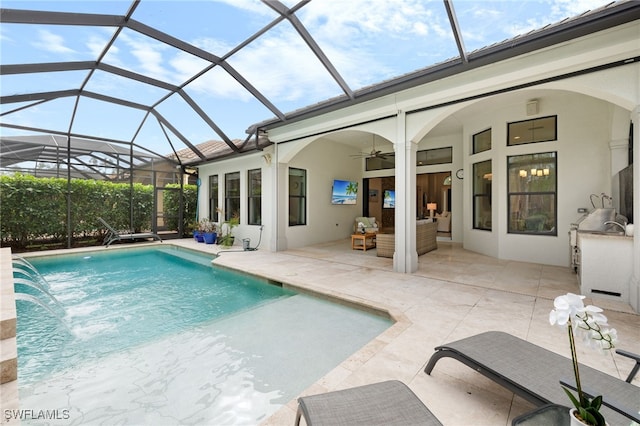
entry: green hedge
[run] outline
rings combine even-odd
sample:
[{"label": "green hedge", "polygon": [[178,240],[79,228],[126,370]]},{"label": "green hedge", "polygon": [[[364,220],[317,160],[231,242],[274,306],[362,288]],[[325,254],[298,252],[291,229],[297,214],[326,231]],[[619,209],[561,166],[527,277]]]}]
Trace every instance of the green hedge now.
[{"label": "green hedge", "polygon": [[[63,178],[38,178],[28,175],[16,175],[12,176],[0,176],[0,239],[3,244],[18,247],[25,247],[29,241],[38,240],[63,241],[67,236],[67,193],[71,201],[71,234],[73,239],[96,235],[101,236],[106,231],[96,218],[100,217],[117,229],[130,229],[130,199],[133,204],[133,231],[137,232],[150,230],[153,211],[153,186],[140,184],[116,183],[101,181],[74,179],[69,182]],[[174,197],[167,197],[163,200],[165,211],[179,212],[178,191]],[[185,194],[185,206],[195,209],[197,194],[197,188],[193,185]]]},{"label": "green hedge", "polygon": [[[167,184],[164,189],[168,189],[163,192],[163,203],[165,219],[165,224],[168,229],[178,229],[180,201],[179,196],[180,192],[172,189],[180,189],[180,184]],[[197,209],[197,185],[183,185],[183,206],[184,210],[183,217],[183,234],[188,235],[192,229],[192,223],[197,221],[196,215]]]}]

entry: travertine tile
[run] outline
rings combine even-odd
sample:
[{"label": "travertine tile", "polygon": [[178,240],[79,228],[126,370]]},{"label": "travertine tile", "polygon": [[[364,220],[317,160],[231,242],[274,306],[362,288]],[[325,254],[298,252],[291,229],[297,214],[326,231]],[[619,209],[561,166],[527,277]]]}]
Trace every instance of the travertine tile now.
[{"label": "travertine tile", "polygon": [[[395,378],[407,383],[445,425],[509,425],[514,418],[534,407],[456,360],[441,359],[432,375],[426,375],[423,370],[435,346],[489,330],[502,330],[569,357],[568,342],[563,331],[549,324],[548,316],[557,295],[579,291],[575,273],[569,268],[501,260],[463,250],[459,244],[439,242],[438,249],[420,257],[418,271],[413,274],[397,274],[392,271],[392,259],[375,257],[375,250],[364,252],[350,250],[350,239],[275,253],[261,251],[223,254],[215,263],[255,274],[296,287],[377,309],[387,310],[398,322],[306,389],[301,395],[321,393]],[[640,317],[625,304],[605,299],[593,302],[604,309],[611,325],[618,330],[622,347],[636,353],[640,352]],[[634,363],[610,353],[605,356],[581,347],[578,354],[582,362],[624,379]],[[294,398],[264,421],[264,425],[288,425],[294,422],[297,404]],[[220,247],[202,245],[186,239],[169,243],[216,253]]]}]

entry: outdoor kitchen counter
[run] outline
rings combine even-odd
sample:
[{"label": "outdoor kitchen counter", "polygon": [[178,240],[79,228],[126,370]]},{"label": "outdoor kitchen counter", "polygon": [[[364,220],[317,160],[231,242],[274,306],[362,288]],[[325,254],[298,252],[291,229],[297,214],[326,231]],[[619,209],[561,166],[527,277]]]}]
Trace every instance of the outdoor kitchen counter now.
[{"label": "outdoor kitchen counter", "polygon": [[577,271],[582,295],[609,298],[630,303],[630,288],[633,266],[633,237],[615,233],[603,233],[587,231],[578,231],[578,245],[580,252],[580,263]]}]

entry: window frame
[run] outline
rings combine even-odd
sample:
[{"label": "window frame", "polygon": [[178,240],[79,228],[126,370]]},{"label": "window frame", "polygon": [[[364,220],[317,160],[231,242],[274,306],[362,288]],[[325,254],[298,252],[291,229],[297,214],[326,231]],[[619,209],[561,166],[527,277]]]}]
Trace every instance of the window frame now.
[{"label": "window frame", "polygon": [[[512,122],[507,122],[507,146],[517,146],[535,143],[557,141],[558,135],[558,124],[557,115],[551,115],[549,116],[539,117],[531,119],[523,120]],[[516,125],[521,125],[530,121],[534,126],[536,121],[546,120],[544,119],[553,119],[553,133],[552,137],[546,138],[537,139],[534,137],[530,140],[525,141],[517,143],[511,143],[512,133],[512,127]]]},{"label": "window frame", "polygon": [[216,223],[219,219],[219,174],[209,175],[209,218]]},{"label": "window frame", "polygon": [[[241,207],[240,200],[241,192],[240,188],[241,182],[240,183],[241,176],[239,171],[234,172],[230,172],[225,174],[225,201],[224,220],[229,221],[236,216],[240,218],[241,211]],[[230,195],[231,190],[236,188],[230,188],[231,182],[237,180],[237,195]],[[232,207],[231,207],[233,203],[234,208],[237,204],[237,212]]]},{"label": "window frame", "polygon": [[[289,226],[303,226],[307,225],[307,170],[298,168],[289,167],[288,178],[288,197],[289,202],[288,211],[289,221],[288,219]],[[301,177],[302,185],[301,190],[302,194],[292,194],[291,187],[292,189],[292,177]],[[299,214],[303,217],[298,217],[296,221],[292,221],[292,207],[294,204],[294,200],[296,206],[301,207]],[[302,173],[299,175],[292,174],[292,171],[296,171]]]},{"label": "window frame", "polygon": [[[449,164],[453,163],[453,146],[446,146],[444,147],[434,148],[430,149],[422,150],[417,151],[416,156],[416,167],[425,166],[430,166],[444,164]],[[448,156],[443,157],[435,156],[435,158],[430,158],[430,154],[434,154],[441,151],[443,152],[448,151]],[[420,162],[421,155],[424,157],[424,161]],[[442,160],[439,158],[443,158]]]},{"label": "window frame", "polygon": [[[558,219],[557,215],[558,207],[558,156],[557,151],[545,151],[532,153],[507,156],[507,165],[506,169],[507,177],[507,234],[514,234],[537,235],[546,236],[552,236],[556,237],[558,234]],[[511,159],[530,156],[533,157],[552,153],[552,157],[546,162],[552,164],[554,182],[553,191],[512,191],[510,178],[511,164]],[[551,201],[553,205],[553,225],[550,230],[527,230],[525,224],[522,229],[514,229],[512,225],[512,216],[516,213],[512,211],[512,197],[526,197],[537,196],[552,196]],[[530,172],[533,168],[531,163],[525,167],[520,163],[521,170],[527,172],[527,176],[520,175],[521,178],[531,176]],[[526,222],[531,216],[519,220]],[[552,173],[550,168],[549,174]]]},{"label": "window frame", "polygon": [[[477,219],[479,212],[477,207],[480,200],[488,200],[489,210],[489,217],[492,218],[492,184],[489,185],[488,192],[482,191],[478,191],[476,175],[477,167],[489,163],[490,167],[488,173],[493,174],[492,159],[488,160],[481,161],[472,164],[473,177],[472,186],[472,191],[473,229],[488,231],[492,231],[492,225],[486,226],[482,226]],[[492,176],[487,179],[491,182]]]},{"label": "window frame", "polygon": [[[492,127],[479,132],[472,135],[472,154],[476,154],[488,151],[492,149]],[[483,141],[479,140],[480,137],[485,135],[488,131],[489,135],[489,144],[488,148],[484,149],[478,149],[478,145]]]},{"label": "window frame", "polygon": [[[247,170],[247,190],[248,192],[247,225],[262,225],[262,207],[261,203],[262,197],[262,169],[259,168]],[[255,208],[258,212],[254,211],[254,203],[258,204]],[[257,214],[256,220],[253,220],[254,214]],[[257,175],[257,183],[255,186],[254,183]],[[257,187],[257,193],[253,192]]]}]

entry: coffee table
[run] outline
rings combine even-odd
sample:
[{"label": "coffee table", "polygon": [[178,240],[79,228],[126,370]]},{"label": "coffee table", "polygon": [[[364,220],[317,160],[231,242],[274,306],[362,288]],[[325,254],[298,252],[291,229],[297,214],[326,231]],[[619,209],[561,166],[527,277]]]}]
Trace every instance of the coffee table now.
[{"label": "coffee table", "polygon": [[353,234],[351,237],[352,250],[361,250],[366,251],[367,249],[376,248],[376,233],[366,233],[364,234]]}]

